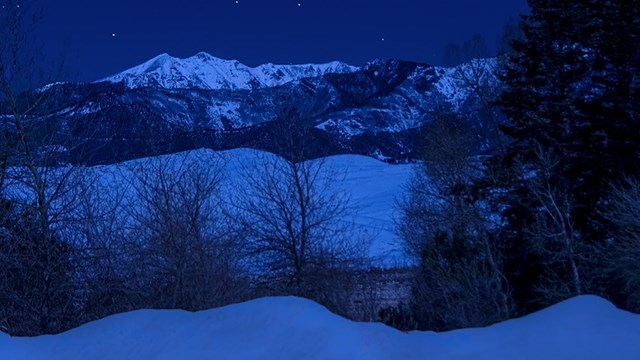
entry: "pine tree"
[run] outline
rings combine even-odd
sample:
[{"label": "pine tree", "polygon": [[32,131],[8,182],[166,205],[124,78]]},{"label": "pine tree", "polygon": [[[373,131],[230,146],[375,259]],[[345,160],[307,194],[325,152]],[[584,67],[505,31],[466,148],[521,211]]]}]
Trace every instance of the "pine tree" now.
[{"label": "pine tree", "polygon": [[[525,38],[513,43],[514,52],[501,73],[506,88],[499,102],[511,123],[503,130],[514,140],[507,150],[489,160],[485,185],[503,216],[506,225],[500,230],[511,260],[510,280],[525,312],[551,301],[583,292],[592,279],[585,279],[582,268],[588,261],[583,252],[584,246],[606,242],[611,227],[605,218],[606,194],[611,183],[637,170],[640,139],[638,111],[638,35],[640,31],[638,24],[640,1],[584,0],[530,0],[531,14],[522,18],[521,27]],[[549,288],[549,280],[557,291],[541,301],[539,290]]]}]

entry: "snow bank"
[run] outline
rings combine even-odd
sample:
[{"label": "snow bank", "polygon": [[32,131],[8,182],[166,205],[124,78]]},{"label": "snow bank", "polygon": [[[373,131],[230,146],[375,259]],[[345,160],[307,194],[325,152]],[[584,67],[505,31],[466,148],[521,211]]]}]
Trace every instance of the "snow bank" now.
[{"label": "snow bank", "polygon": [[59,335],[33,338],[12,338],[0,333],[0,358],[29,360],[38,359],[340,359],[618,359],[638,359],[640,355],[640,316],[619,310],[604,300],[594,296],[582,296],[567,301],[532,315],[479,329],[465,329],[445,333],[417,332],[406,334],[380,324],[352,322],[336,316],[317,304],[308,300],[290,297],[265,298],[217,309],[196,313],[162,310],[146,310],[117,315],[97,321]]}]

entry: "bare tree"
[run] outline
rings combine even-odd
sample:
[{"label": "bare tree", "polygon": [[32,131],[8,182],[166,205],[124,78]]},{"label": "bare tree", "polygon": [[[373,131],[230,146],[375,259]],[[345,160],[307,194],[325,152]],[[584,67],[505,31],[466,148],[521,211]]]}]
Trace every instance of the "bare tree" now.
[{"label": "bare tree", "polygon": [[127,201],[132,192],[124,182],[117,182],[117,173],[106,173],[100,168],[94,168],[85,176],[85,180],[80,185],[80,195],[74,205],[74,220],[67,224],[61,235],[77,250],[74,258],[75,274],[81,307],[80,322],[92,321],[116,313],[134,310],[145,306],[143,300],[144,296],[130,275],[136,266],[134,262],[135,244],[129,235],[127,229]]},{"label": "bare tree", "polygon": [[59,332],[67,329],[75,324],[73,272],[69,259],[72,255],[71,249],[57,237],[41,234],[31,214],[22,212],[4,215],[0,240],[0,330],[13,335],[33,335]]},{"label": "bare tree", "polygon": [[133,184],[136,202],[130,206],[132,236],[138,239],[138,249],[135,255],[138,260],[138,268],[145,271],[135,273],[142,282],[141,287],[151,289],[146,293],[154,299],[155,307],[164,307],[196,310],[224,305],[242,299],[243,290],[241,283],[243,273],[238,250],[238,237],[222,211],[219,190],[222,172],[219,159],[210,154],[194,153],[185,153],[150,159],[136,165],[131,169],[135,180]]},{"label": "bare tree", "polygon": [[[500,90],[499,81],[496,73],[499,68],[499,60],[490,57],[490,52],[483,36],[479,34],[475,34],[460,45],[450,44],[445,48],[445,59],[451,58],[456,60],[447,60],[447,66],[451,66],[450,73],[458,88],[467,93],[466,102],[464,107],[473,109],[472,111],[459,115],[468,118],[468,126],[475,127],[475,136],[483,141],[482,151],[486,153],[499,150],[505,146],[507,142],[499,127],[504,121],[504,117],[495,103],[498,98]],[[461,107],[450,110],[460,112]],[[454,104],[458,106],[464,104]]]},{"label": "bare tree", "polygon": [[425,240],[434,237],[442,223],[450,224],[454,221],[461,222],[460,226],[464,226],[468,221],[462,212],[461,199],[452,196],[464,190],[481,171],[480,162],[477,156],[482,145],[480,139],[476,137],[472,128],[466,125],[466,121],[452,110],[444,110],[435,115],[424,131],[423,161],[415,166],[413,175],[406,189],[407,196],[401,200],[399,206],[403,219],[398,225],[398,230],[405,243],[406,252],[419,260]]},{"label": "bare tree", "polygon": [[414,282],[408,316],[402,316],[409,324],[402,325],[421,329],[444,330],[462,327],[481,326],[506,319],[510,316],[511,301],[508,288],[502,272],[502,260],[498,245],[490,235],[490,213],[482,202],[474,198],[470,190],[474,179],[481,174],[480,162],[475,156],[479,141],[472,135],[459,116],[445,113],[435,119],[429,130],[424,153],[424,162],[417,165],[412,181],[408,185],[406,197],[400,202],[401,217],[398,223],[398,233],[405,242],[406,252],[420,264]]},{"label": "bare tree", "polygon": [[[246,232],[246,249],[253,261],[257,271],[267,274],[267,281],[275,293],[293,294],[310,298],[320,302],[336,311],[346,312],[345,306],[353,285],[354,270],[363,266],[366,249],[366,240],[350,219],[354,212],[350,206],[349,195],[334,188],[339,175],[330,169],[325,158],[311,161],[298,161],[285,159],[271,154],[257,155],[254,161],[242,164],[240,172],[244,183],[240,186],[232,200],[237,218]],[[297,139],[304,138],[304,130],[297,126],[295,119],[288,119],[281,124],[284,131]],[[289,154],[299,154],[297,147],[289,147]],[[301,147],[310,145],[302,140]]]},{"label": "bare tree", "polygon": [[45,96],[43,91],[31,91],[29,97],[22,92],[42,84],[46,77],[41,76],[43,58],[31,36],[35,21],[35,13],[29,5],[11,0],[4,2],[0,18],[0,33],[4,34],[0,45],[0,116],[2,136],[0,140],[0,189],[3,204],[0,267],[0,287],[0,325],[4,330],[13,334],[31,335],[61,331],[75,324],[75,295],[73,279],[73,269],[70,259],[73,255],[73,249],[61,238],[59,231],[69,219],[78,183],[82,177],[76,166],[53,164],[50,159],[56,158],[59,149],[49,141],[51,136],[37,126],[40,106]]},{"label": "bare tree", "polygon": [[492,59],[473,59],[468,62],[459,66],[454,69],[454,77],[461,89],[464,89],[471,94],[467,101],[475,101],[474,112],[460,115],[468,118],[468,124],[475,129],[477,139],[482,140],[482,145],[481,152],[487,153],[499,151],[505,147],[507,143],[506,136],[500,131],[500,125],[504,123],[504,117],[495,103],[498,98],[500,89],[496,73],[496,67],[497,62]]},{"label": "bare tree", "polygon": [[606,250],[606,260],[607,270],[620,285],[626,308],[635,312],[640,312],[640,181],[636,178],[628,178],[613,187],[611,193],[609,212],[607,217],[615,226],[616,230],[612,235],[614,236]]},{"label": "bare tree", "polygon": [[546,151],[539,145],[535,151],[537,169],[530,169],[532,176],[528,184],[528,189],[538,201],[539,207],[535,220],[531,228],[527,230],[534,251],[542,255],[545,269],[541,285],[537,290],[545,301],[552,304],[570,297],[582,294],[584,286],[580,268],[580,264],[585,261],[588,256],[589,251],[584,244],[576,239],[576,231],[574,231],[574,221],[572,215],[574,202],[566,188],[566,184],[558,183],[557,179],[553,178],[554,169],[561,165],[559,161],[551,151]]}]

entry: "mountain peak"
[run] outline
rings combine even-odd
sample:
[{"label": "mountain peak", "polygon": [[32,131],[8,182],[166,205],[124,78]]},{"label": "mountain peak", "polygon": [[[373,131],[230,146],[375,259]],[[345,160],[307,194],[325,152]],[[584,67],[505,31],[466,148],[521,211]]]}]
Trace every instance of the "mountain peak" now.
[{"label": "mountain peak", "polygon": [[201,51],[194,55],[188,58],[183,59],[179,59],[179,60],[184,61],[201,61],[205,62],[224,63],[228,63],[239,64],[238,60],[233,60],[223,59],[212,55],[206,52]]},{"label": "mountain peak", "polygon": [[167,53],[163,53],[151,59],[150,61],[164,61],[169,60],[174,58]]},{"label": "mountain peak", "polygon": [[325,64],[287,65],[275,65],[271,63],[254,67],[249,67],[235,60],[228,60],[217,58],[206,52],[199,52],[193,56],[182,59],[173,57],[165,53],[157,56],[142,64],[102,80],[112,82],[124,82],[129,88],[150,87],[172,89],[186,88],[205,89],[222,89],[237,90],[273,87],[304,78],[321,76],[328,73],[346,73],[356,71],[358,68],[336,61]]},{"label": "mountain peak", "polygon": [[195,55],[194,55],[195,57],[204,58],[215,58],[210,54],[206,52],[202,51],[200,52],[199,52]]},{"label": "mountain peak", "polygon": [[167,64],[168,64],[175,60],[175,59],[168,54],[167,53],[163,53],[138,66],[131,69],[131,71],[135,69],[137,73],[141,73],[153,71],[156,69],[161,68]]}]

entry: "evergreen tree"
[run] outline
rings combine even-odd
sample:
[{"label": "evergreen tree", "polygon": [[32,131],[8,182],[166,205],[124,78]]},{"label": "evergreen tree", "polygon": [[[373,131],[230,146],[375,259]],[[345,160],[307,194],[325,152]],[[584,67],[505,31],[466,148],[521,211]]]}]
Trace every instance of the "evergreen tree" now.
[{"label": "evergreen tree", "polygon": [[[605,243],[611,227],[605,217],[606,194],[611,183],[637,170],[640,139],[638,112],[638,22],[640,1],[582,0],[530,0],[531,14],[522,18],[521,27],[525,38],[512,44],[514,50],[500,75],[507,86],[499,102],[511,122],[504,130],[514,140],[507,150],[489,161],[485,183],[505,221],[500,233],[506,242],[511,262],[509,274],[515,296],[525,312],[560,298],[593,290],[594,277],[585,278],[581,266],[592,260],[584,255],[584,246]],[[549,290],[549,282],[569,290],[542,294],[539,289]]]}]

